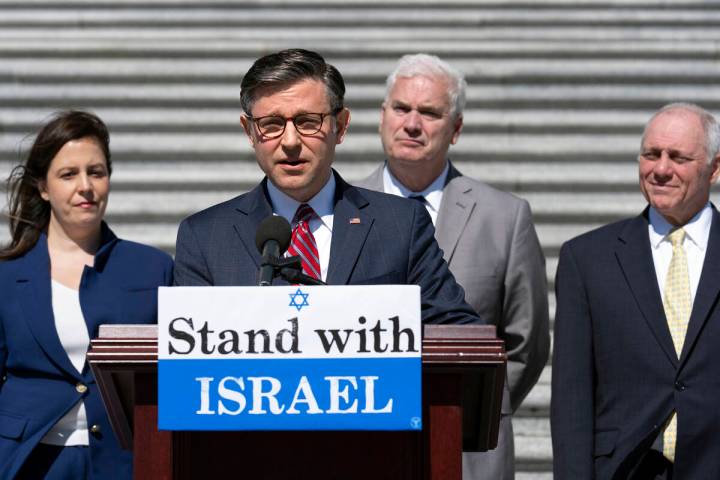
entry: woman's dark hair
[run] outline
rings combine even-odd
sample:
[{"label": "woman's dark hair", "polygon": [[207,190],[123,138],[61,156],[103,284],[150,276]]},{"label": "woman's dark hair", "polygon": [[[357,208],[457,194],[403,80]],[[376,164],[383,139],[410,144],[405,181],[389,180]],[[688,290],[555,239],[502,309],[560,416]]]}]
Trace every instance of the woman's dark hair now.
[{"label": "woman's dark hair", "polygon": [[70,110],[58,112],[41,128],[27,156],[25,163],[14,167],[7,181],[9,226],[11,234],[11,241],[9,245],[0,248],[0,260],[16,258],[33,248],[42,232],[46,230],[50,217],[50,204],[41,198],[39,187],[46,179],[50,164],[59,151],[67,142],[89,137],[95,139],[103,152],[107,163],[108,175],[112,172],[109,145],[109,133],[103,121],[95,115],[87,112]]}]

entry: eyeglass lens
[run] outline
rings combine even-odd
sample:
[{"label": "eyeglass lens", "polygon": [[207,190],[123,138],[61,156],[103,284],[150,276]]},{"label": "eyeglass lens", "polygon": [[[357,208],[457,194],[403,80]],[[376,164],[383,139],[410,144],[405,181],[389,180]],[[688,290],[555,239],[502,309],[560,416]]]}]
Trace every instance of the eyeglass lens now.
[{"label": "eyeglass lens", "polygon": [[[321,129],[324,115],[313,113],[299,114],[291,120],[299,133],[305,135],[311,135],[316,133]],[[287,122],[285,118],[278,116],[269,116],[256,119],[256,123],[261,133],[266,136],[278,136],[283,133]]]}]

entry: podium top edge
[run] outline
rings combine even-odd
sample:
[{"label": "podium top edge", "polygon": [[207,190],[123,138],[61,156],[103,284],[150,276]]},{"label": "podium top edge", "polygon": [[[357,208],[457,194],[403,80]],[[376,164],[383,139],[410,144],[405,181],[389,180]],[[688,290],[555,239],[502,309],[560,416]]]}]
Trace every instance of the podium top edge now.
[{"label": "podium top edge", "polygon": [[158,326],[155,324],[107,324],[99,326],[98,337],[100,339],[136,339],[140,338],[147,339],[157,339],[158,335]]},{"label": "podium top edge", "polygon": [[462,339],[470,337],[479,338],[496,338],[496,325],[438,325],[426,324],[424,327],[424,338],[429,339]]},{"label": "podium top edge", "polygon": [[[496,327],[493,325],[436,325],[428,324],[424,326],[424,338],[431,339],[462,339],[470,337],[479,338],[496,338]],[[158,335],[158,327],[154,324],[107,324],[99,326],[98,339],[156,339]]]}]

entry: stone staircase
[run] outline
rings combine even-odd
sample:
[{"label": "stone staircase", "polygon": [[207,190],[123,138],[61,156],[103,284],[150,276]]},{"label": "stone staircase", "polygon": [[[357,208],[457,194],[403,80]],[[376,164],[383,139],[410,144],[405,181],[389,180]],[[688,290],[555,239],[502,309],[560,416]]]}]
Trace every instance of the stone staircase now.
[{"label": "stone staircase", "polygon": [[[38,124],[57,108],[87,108],[96,112],[111,126],[114,172],[108,219],[118,235],[173,251],[177,224],[184,216],[249,189],[262,177],[239,125],[239,79],[258,55],[293,46],[317,50],[340,69],[348,84],[347,101],[352,111],[351,130],[339,150],[336,168],[350,181],[364,177],[382,158],[377,127],[385,77],[401,54],[422,51],[437,54],[467,73],[469,87],[464,133],[450,154],[463,172],[529,199],[546,256],[551,289],[560,245],[573,236],[614,219],[635,214],[645,205],[637,187],[635,158],[644,121],[662,104],[679,100],[695,102],[720,112],[720,4],[698,0],[602,0],[457,0],[449,2],[381,0],[262,0],[241,2],[225,0],[38,0],[0,1],[0,176],[6,177],[20,150],[29,146]],[[552,479],[549,410],[551,369],[550,365],[515,417],[518,480]],[[0,241],[7,241],[6,220],[1,220]],[[551,319],[554,315],[554,300],[551,293]]]}]

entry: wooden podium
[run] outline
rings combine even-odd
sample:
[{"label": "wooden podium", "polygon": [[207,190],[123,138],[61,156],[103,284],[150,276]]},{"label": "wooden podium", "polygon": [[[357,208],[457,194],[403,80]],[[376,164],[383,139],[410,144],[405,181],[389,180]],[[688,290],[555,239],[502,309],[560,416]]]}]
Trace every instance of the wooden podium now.
[{"label": "wooden podium", "polygon": [[461,480],[461,451],[484,451],[496,447],[506,360],[503,341],[496,338],[494,325],[425,325],[422,354],[423,410],[423,432],[342,431],[206,432],[157,431],[157,325],[105,325],[100,327],[99,337],[91,342],[88,359],[103,397],[112,425],[121,445],[134,451],[135,479],[170,480],[230,478],[273,479],[324,479]]}]

